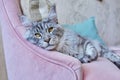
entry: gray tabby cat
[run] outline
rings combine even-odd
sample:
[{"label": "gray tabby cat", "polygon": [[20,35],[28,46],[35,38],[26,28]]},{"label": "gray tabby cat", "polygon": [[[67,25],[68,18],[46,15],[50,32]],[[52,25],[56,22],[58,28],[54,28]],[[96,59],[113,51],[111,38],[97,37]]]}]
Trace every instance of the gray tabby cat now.
[{"label": "gray tabby cat", "polygon": [[25,16],[21,16],[22,22],[23,22],[25,26],[33,26],[26,31],[25,36],[26,39],[33,44],[34,44],[44,49],[52,51],[52,50],[60,52],[64,54],[72,56],[78,59],[83,63],[87,63],[95,60],[99,57],[104,57],[108,59],[115,64],[120,68],[120,56],[119,56],[112,51],[108,50],[109,49],[99,43],[93,40],[90,40],[81,36],[74,32],[70,30],[64,28],[60,25],[57,22],[57,17],[55,9],[55,6],[52,6],[49,14],[48,18],[45,19],[39,22],[30,22]]}]

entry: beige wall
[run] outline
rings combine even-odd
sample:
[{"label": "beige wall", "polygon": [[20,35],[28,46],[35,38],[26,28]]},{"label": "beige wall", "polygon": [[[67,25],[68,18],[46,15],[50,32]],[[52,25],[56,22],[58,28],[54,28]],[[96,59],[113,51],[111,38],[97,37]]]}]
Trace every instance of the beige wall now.
[{"label": "beige wall", "polygon": [[6,70],[5,65],[5,63],[3,51],[2,41],[1,30],[1,26],[0,28],[0,80],[7,80]]}]

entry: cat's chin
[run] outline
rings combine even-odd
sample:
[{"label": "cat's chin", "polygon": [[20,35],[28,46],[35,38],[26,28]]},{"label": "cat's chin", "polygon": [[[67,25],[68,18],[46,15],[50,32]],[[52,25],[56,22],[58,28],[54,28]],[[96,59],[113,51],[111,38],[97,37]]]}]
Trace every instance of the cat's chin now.
[{"label": "cat's chin", "polygon": [[50,51],[55,49],[56,47],[56,45],[54,44],[50,44],[46,42],[42,42],[42,44],[37,45],[42,48]]},{"label": "cat's chin", "polygon": [[55,49],[57,47],[54,45],[50,45],[45,48],[45,49],[50,51]]}]

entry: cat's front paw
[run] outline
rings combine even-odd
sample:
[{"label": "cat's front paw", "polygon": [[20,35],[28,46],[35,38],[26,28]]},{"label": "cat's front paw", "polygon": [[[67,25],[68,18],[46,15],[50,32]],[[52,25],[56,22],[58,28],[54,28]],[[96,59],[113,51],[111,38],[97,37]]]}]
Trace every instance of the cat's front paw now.
[{"label": "cat's front paw", "polygon": [[79,59],[81,63],[87,63],[91,62],[90,58],[86,57]]},{"label": "cat's front paw", "polygon": [[98,56],[96,55],[90,55],[86,54],[80,59],[78,59],[82,62],[80,63],[89,63],[89,62],[97,60]]}]

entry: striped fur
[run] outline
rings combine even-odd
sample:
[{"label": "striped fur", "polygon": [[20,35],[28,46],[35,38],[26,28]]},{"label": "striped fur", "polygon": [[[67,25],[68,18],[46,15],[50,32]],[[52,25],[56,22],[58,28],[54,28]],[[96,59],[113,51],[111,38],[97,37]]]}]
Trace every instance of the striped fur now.
[{"label": "striped fur", "polygon": [[25,38],[30,42],[44,49],[52,51],[50,50],[52,50],[60,52],[64,54],[72,56],[78,59],[83,63],[86,63],[97,60],[98,57],[104,57],[108,59],[115,64],[120,68],[120,56],[119,56],[112,51],[108,50],[108,48],[107,48],[103,45],[98,42],[95,42],[97,41],[87,39],[70,30],[62,28],[63,27],[58,24],[57,23],[56,19],[55,18],[57,17],[52,16],[52,18],[50,17],[47,18],[42,21],[38,22],[31,22],[31,27],[26,31]]}]

